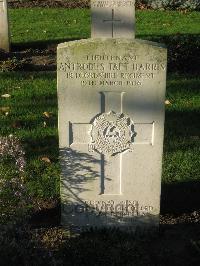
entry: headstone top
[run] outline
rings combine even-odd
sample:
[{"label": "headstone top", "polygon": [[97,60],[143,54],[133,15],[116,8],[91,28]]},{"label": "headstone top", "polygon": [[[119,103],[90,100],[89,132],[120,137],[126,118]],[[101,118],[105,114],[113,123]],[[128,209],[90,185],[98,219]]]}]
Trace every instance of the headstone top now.
[{"label": "headstone top", "polygon": [[1,49],[8,52],[10,47],[9,40],[9,30],[8,19],[7,4],[7,0],[0,0],[0,49]]},{"label": "headstone top", "polygon": [[92,28],[91,37],[94,38],[102,37],[107,38],[134,38],[135,10],[135,0],[117,0],[107,1],[91,0],[92,18]]},{"label": "headstone top", "polygon": [[98,42],[97,42],[96,38],[94,39],[86,39],[71,41],[58,44],[57,49],[61,49],[67,47],[77,45],[81,45],[88,44],[88,42],[92,44],[93,42],[96,46],[96,43],[107,43],[114,45],[117,44],[130,44],[131,41],[133,45],[134,44],[141,44],[151,46],[155,48],[156,50],[156,46],[159,49],[166,48],[166,45],[164,44],[151,41],[148,40],[136,39],[131,40],[127,39],[122,39],[118,38],[116,39],[112,39],[112,40],[108,38],[109,39],[102,39],[104,40],[98,39]]}]

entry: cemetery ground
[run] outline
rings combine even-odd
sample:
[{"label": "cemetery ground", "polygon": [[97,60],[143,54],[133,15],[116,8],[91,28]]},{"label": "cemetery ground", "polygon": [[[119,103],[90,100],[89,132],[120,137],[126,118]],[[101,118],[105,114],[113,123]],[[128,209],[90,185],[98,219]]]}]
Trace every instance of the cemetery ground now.
[{"label": "cemetery ground", "polygon": [[9,55],[1,53],[0,69],[1,121],[0,136],[7,136],[11,134],[19,138],[25,151],[26,166],[24,173],[18,171],[12,158],[4,157],[0,166],[1,180],[7,180],[0,196],[0,265],[179,265],[198,265],[200,261],[200,200],[199,193],[200,189],[199,130],[199,116],[200,98],[199,94],[200,80],[198,76],[198,48],[200,44],[198,24],[200,17],[198,12],[152,11],[138,11],[136,15],[137,29],[136,34],[137,38],[153,40],[166,43],[169,51],[166,105],[166,114],[161,203],[161,223],[159,233],[145,236],[110,230],[93,231],[79,235],[71,236],[60,227],[59,181],[60,169],[58,159],[57,100],[56,83],[56,45],[61,42],[89,37],[90,26],[89,9],[75,9],[71,10],[34,8],[29,9],[10,9],[12,44],[12,51]]}]

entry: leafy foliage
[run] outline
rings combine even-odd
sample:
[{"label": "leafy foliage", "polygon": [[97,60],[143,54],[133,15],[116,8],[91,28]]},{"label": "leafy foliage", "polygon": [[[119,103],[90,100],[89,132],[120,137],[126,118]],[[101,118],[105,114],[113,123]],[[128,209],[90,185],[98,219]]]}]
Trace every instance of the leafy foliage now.
[{"label": "leafy foliage", "polygon": [[24,155],[26,155],[20,143],[19,139],[12,136],[6,137],[1,137],[0,140],[0,224],[8,223],[12,221],[12,223],[23,217],[27,213],[31,199],[28,192],[24,181],[25,177],[25,166],[26,164]]},{"label": "leafy foliage", "polygon": [[[158,9],[174,9],[172,10],[179,9],[199,10],[200,5],[199,0],[136,0],[136,8],[141,9],[147,8]],[[18,1],[10,1],[9,5],[12,7],[56,7],[75,8],[89,8],[90,6],[90,0],[54,0],[56,1],[48,0],[22,0]]]},{"label": "leafy foliage", "polygon": [[180,9],[195,10],[199,10],[200,8],[200,4],[199,0],[136,0],[136,2],[139,6],[140,5],[142,4],[153,9],[174,9],[172,10]]}]

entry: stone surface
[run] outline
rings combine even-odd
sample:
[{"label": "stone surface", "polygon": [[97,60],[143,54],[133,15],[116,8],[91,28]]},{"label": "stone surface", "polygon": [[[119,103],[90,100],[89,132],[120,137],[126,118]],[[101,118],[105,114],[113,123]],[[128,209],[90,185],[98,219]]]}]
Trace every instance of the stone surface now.
[{"label": "stone surface", "polygon": [[159,224],[161,175],[164,122],[164,109],[166,78],[166,49],[155,43],[146,41],[125,39],[91,39],[59,44],[58,49],[58,95],[59,117],[59,136],[60,156],[62,172],[61,183],[62,213],[62,224],[83,228],[90,226],[100,227],[105,226],[129,227],[133,229],[138,225],[143,227],[157,225]]},{"label": "stone surface", "polygon": [[9,30],[8,19],[7,4],[7,0],[0,0],[0,49],[1,49],[8,52],[10,48],[9,37]]},{"label": "stone surface", "polygon": [[93,38],[105,37],[106,38],[134,38],[135,34],[135,0],[115,0],[105,1],[95,0],[91,0],[92,21],[92,25],[91,36]]}]

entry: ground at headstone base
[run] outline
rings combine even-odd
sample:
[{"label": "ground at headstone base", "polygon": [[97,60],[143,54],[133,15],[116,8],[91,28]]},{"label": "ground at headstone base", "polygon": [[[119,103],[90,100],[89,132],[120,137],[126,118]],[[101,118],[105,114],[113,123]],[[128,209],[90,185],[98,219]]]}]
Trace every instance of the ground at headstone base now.
[{"label": "ground at headstone base", "polygon": [[[31,255],[37,263],[46,263],[53,266],[56,261],[60,265],[95,265],[112,265],[145,265],[182,265],[180,266],[197,265],[200,263],[200,255],[199,251],[200,247],[200,211],[196,211],[192,213],[179,216],[170,215],[166,216],[161,216],[161,223],[159,233],[147,235],[132,234],[115,230],[102,230],[98,231],[94,230],[80,234],[71,235],[70,233],[59,226],[59,205],[52,209],[46,209],[38,212],[32,216],[28,228],[24,233],[26,236],[25,240],[21,239],[20,241],[27,241],[28,244],[32,241],[34,248],[29,246],[28,250],[24,245],[25,254]],[[16,256],[16,261],[20,261],[20,258]],[[38,259],[42,254],[42,258]]]}]

